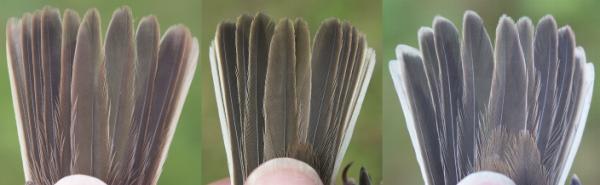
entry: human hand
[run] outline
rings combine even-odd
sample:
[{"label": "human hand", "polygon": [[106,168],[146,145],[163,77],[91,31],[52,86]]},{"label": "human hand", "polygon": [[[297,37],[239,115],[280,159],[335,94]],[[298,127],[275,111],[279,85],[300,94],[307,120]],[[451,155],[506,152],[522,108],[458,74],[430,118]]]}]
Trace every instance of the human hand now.
[{"label": "human hand", "polygon": [[[263,163],[250,174],[246,181],[246,185],[277,185],[281,184],[296,185],[323,185],[317,172],[309,165],[301,161],[290,158],[276,158]],[[228,178],[210,183],[209,185],[231,185],[229,178]]]},{"label": "human hand", "polygon": [[86,175],[76,174],[77,175],[72,175],[64,177],[54,184],[57,185],[108,185],[99,179],[91,176]]},{"label": "human hand", "polygon": [[470,174],[461,180],[457,185],[515,185],[515,182],[511,180],[511,179],[504,175],[499,173],[487,171],[480,171],[482,172],[478,172]]}]

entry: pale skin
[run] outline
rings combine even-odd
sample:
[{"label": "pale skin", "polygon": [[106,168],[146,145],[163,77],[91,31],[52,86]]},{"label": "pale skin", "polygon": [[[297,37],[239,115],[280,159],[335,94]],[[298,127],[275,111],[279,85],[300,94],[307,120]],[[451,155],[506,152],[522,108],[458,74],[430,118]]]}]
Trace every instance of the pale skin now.
[{"label": "pale skin", "polygon": [[461,180],[457,185],[515,185],[515,183],[508,177],[502,174],[494,172],[488,171],[482,171],[470,174]]},{"label": "pale skin", "polygon": [[[307,164],[298,160],[289,158],[278,158],[266,162],[253,171],[249,177],[247,178],[246,185],[277,185],[281,184],[296,185],[323,185],[316,171]],[[473,173],[462,179],[457,185],[516,185],[511,179],[504,175],[499,173],[487,171],[483,171],[479,172]],[[85,175],[72,175],[63,178],[54,185],[107,185],[97,178]],[[208,185],[232,185],[228,177],[211,183]]]},{"label": "pale skin", "polygon": [[[278,167],[274,168],[269,167],[264,164],[255,170],[248,179],[247,185],[256,185],[260,184],[265,185],[277,185],[281,184],[300,185],[322,185],[316,172],[305,163],[292,159],[293,161],[289,163],[289,166]],[[482,171],[480,172],[473,173],[462,179],[457,185],[516,185],[511,179],[504,175],[499,173],[487,171]],[[228,178],[213,182],[208,185],[231,185],[231,184]],[[306,171],[297,169],[303,164],[312,171]],[[313,177],[307,173],[314,173]]]},{"label": "pale skin", "polygon": [[67,176],[59,180],[55,185],[107,185],[103,181],[94,177],[86,175],[76,174],[77,175],[73,175]]},{"label": "pale skin", "polygon": [[[246,181],[246,185],[278,185],[282,184],[293,185],[323,185],[318,175],[314,169],[307,164],[298,160],[289,158],[276,158],[278,159],[273,159],[266,162],[253,171]],[[54,185],[107,185],[97,178],[85,175],[73,175],[62,178]],[[210,183],[209,185],[231,185],[229,178],[228,178]]]},{"label": "pale skin", "polygon": [[[314,169],[307,164],[298,160],[290,158],[276,158],[268,161],[262,164],[250,174],[246,181],[246,185],[278,185],[282,184],[293,185],[323,185],[318,175]],[[228,178],[210,183],[209,185],[231,185],[229,178]]]}]

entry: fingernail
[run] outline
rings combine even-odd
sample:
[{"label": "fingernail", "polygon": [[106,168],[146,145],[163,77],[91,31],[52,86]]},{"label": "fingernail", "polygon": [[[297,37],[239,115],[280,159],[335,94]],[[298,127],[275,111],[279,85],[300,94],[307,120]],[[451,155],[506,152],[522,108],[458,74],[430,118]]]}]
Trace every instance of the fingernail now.
[{"label": "fingernail", "polygon": [[278,185],[282,184],[295,185],[323,185],[318,174],[312,167],[305,163],[301,161],[295,159],[289,158],[277,158],[268,161],[262,164],[252,172],[246,181],[248,185]]}]

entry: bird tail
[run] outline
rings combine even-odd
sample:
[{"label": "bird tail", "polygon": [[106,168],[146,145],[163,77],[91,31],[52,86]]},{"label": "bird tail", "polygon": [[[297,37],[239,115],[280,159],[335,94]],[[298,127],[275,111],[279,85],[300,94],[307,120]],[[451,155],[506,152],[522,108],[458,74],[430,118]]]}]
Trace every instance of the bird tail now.
[{"label": "bird tail", "polygon": [[311,50],[309,29],[306,22],[301,19],[283,19],[276,23],[264,14],[259,13],[255,16],[241,15],[235,23],[226,21],[219,24],[214,41],[210,49],[211,69],[223,136],[229,165],[230,175],[234,184],[242,184],[253,169],[269,159],[280,157],[290,157],[302,160],[315,168],[325,184],[331,184],[349,143],[374,66],[374,51],[368,47],[365,36],[347,22],[331,19],[324,21],[316,34]]},{"label": "bird tail", "polygon": [[63,177],[72,174],[84,174],[96,177],[110,184],[156,184],[197,63],[198,44],[186,27],[180,25],[171,27],[159,42],[158,22],[152,16],[143,18],[135,34],[133,30],[133,18],[129,7],[118,8],[114,13],[107,32],[106,40],[102,41],[100,15],[96,9],[89,10],[82,19],[73,10],[66,10],[62,18],[57,9],[47,7],[32,13],[25,13],[21,19],[11,18],[7,25],[7,51],[13,101],[15,110],[25,176],[27,183],[39,185],[53,184]]},{"label": "bird tail", "polygon": [[510,177],[518,184],[564,184],[581,140],[592,96],[594,73],[592,63],[587,63],[583,48],[576,47],[574,34],[570,27],[557,28],[555,20],[550,15],[542,18],[535,29],[530,19],[525,17],[516,22],[504,15],[500,18],[496,31],[496,38],[494,48],[480,17],[472,11],[466,11],[463,21],[462,39],[454,25],[445,18],[436,17],[432,28],[422,28],[419,32],[419,50],[405,45],[399,45],[396,50],[398,59],[390,62],[389,67],[404,113],[413,146],[426,184],[454,184],[470,173],[485,170],[500,172]]}]

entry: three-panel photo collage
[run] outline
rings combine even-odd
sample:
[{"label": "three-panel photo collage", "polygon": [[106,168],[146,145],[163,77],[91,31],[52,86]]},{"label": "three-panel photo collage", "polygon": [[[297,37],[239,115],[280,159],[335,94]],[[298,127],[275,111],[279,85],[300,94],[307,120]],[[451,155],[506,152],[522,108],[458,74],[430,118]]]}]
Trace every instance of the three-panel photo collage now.
[{"label": "three-panel photo collage", "polygon": [[418,185],[567,185],[600,184],[600,134],[600,89],[595,91],[595,61],[600,59],[600,16],[596,15],[600,1],[570,0],[134,0],[127,1],[74,0],[9,0],[0,4],[3,43],[0,47],[0,106],[0,185]]}]

